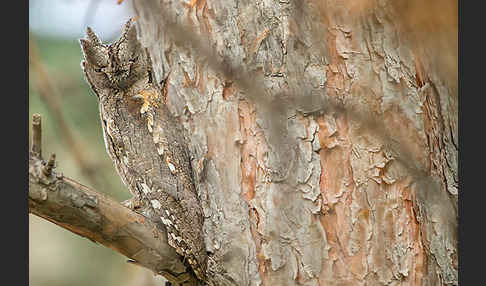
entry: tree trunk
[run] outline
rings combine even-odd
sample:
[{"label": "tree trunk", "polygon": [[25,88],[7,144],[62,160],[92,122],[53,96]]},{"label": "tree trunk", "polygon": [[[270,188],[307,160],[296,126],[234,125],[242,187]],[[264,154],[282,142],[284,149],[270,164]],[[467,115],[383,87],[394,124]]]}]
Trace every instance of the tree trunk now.
[{"label": "tree trunk", "polygon": [[[180,119],[190,136],[190,149],[196,166],[202,175],[197,186],[206,216],[205,229],[207,250],[221,258],[222,266],[238,285],[458,285],[457,262],[458,135],[457,124],[457,3],[432,1],[428,6],[413,1],[407,4],[403,1],[296,1],[219,1],[134,1],[140,38],[151,54],[156,78],[166,93],[169,110]],[[443,20],[434,15],[440,4],[447,18]],[[444,32],[437,25],[451,29]]]},{"label": "tree trunk", "polygon": [[[186,1],[147,0],[133,1],[139,38],[150,54],[156,79],[170,111],[184,127],[187,134],[192,166],[196,173],[195,184],[205,215],[204,232],[206,249],[226,278],[210,277],[215,285],[458,285],[457,227],[458,159],[457,2],[432,0],[425,4],[420,1],[363,0],[359,1],[278,1],[196,0]],[[114,241],[108,240],[112,249],[119,246]],[[45,200],[41,188],[37,199]]]}]

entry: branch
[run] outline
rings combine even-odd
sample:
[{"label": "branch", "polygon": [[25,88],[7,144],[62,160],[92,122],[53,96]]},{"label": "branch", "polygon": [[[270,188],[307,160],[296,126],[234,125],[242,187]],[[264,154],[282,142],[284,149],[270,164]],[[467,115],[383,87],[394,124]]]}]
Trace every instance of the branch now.
[{"label": "branch", "polygon": [[42,149],[41,140],[42,131],[41,126],[41,116],[38,114],[33,114],[32,125],[32,152],[33,156],[35,156],[39,158],[42,158],[41,149]]},{"label": "branch", "polygon": [[55,155],[51,156],[47,163],[41,158],[40,131],[40,115],[35,114],[33,122],[34,140],[29,161],[29,212],[90,240],[110,248],[130,258],[129,262],[142,266],[162,275],[174,284],[189,279],[193,283],[188,285],[196,285],[194,277],[189,274],[186,266],[182,263],[182,259],[168,243],[166,230],[155,224],[142,215],[135,212],[109,197],[83,185],[54,171],[55,165]]}]

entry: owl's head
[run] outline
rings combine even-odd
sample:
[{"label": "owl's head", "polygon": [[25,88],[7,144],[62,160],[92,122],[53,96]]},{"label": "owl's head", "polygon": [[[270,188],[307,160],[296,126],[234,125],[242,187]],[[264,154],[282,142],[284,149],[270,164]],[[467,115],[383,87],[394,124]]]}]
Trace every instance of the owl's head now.
[{"label": "owl's head", "polygon": [[86,32],[87,36],[86,39],[79,39],[85,59],[82,64],[88,78],[88,80],[95,90],[106,88],[119,89],[123,90],[129,87],[141,77],[146,76],[147,70],[146,54],[137,38],[135,27],[130,19],[123,28],[121,37],[116,41],[108,45],[104,45],[97,36],[92,29],[88,27]]}]

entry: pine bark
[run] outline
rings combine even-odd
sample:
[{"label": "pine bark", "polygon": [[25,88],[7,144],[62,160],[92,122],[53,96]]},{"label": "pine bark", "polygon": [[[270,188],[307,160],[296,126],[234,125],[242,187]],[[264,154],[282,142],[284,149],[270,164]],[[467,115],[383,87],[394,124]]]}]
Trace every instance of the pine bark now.
[{"label": "pine bark", "polygon": [[[434,28],[438,5],[452,18],[457,17],[457,3],[436,1],[422,7],[433,22],[416,22],[418,2],[388,1],[204,1],[165,1],[134,1],[140,39],[151,55],[156,79],[166,96],[169,109],[183,123],[188,135],[193,164],[199,175],[197,187],[204,209],[206,247],[237,285],[458,285],[457,260],[458,139],[457,38]],[[458,28],[454,19],[451,28]]]}]

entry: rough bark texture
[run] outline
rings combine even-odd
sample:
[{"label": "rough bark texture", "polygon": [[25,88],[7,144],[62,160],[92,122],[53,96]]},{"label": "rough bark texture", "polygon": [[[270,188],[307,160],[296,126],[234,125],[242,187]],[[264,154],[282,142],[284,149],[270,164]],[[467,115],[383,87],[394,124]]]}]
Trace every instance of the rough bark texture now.
[{"label": "rough bark texture", "polygon": [[201,198],[205,216],[204,230],[206,249],[237,285],[457,285],[457,209],[458,183],[457,75],[445,72],[436,48],[417,33],[404,14],[403,1],[268,1],[157,1],[134,1],[141,42],[150,52],[156,81],[163,84],[169,109],[184,125],[188,134],[193,166],[200,174],[196,187]]}]

